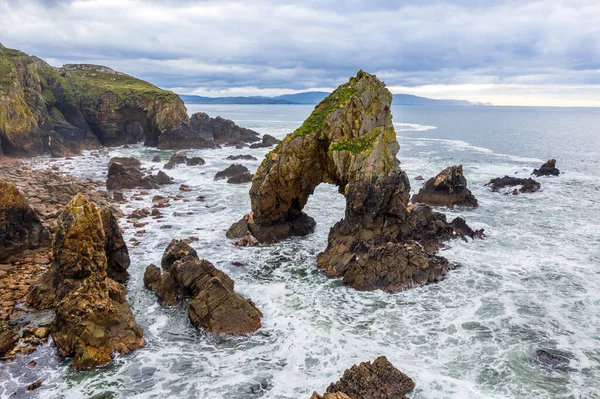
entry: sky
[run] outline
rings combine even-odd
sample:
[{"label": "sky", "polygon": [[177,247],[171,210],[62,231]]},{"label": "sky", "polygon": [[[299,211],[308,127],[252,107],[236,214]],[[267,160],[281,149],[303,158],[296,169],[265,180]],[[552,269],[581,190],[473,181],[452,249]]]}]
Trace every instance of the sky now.
[{"label": "sky", "polygon": [[77,0],[0,0],[0,43],[38,56],[56,67],[66,63],[91,63],[105,65],[179,93],[213,96],[252,95],[277,95],[309,90],[330,91],[361,69],[378,75],[393,93],[404,93],[436,98],[460,99],[506,105],[600,106],[600,0],[407,0],[403,1],[365,0],[250,0],[240,1],[218,0]]}]

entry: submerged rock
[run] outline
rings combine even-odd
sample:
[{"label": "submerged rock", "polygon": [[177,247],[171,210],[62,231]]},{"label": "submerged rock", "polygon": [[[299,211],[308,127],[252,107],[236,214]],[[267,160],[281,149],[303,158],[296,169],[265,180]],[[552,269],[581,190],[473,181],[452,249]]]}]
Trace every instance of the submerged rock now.
[{"label": "submerged rock", "polygon": [[506,175],[505,177],[492,179],[485,185],[490,187],[493,192],[498,192],[508,187],[515,187],[520,186],[517,190],[517,187],[510,192],[514,195],[518,195],[520,193],[531,193],[539,191],[541,188],[541,184],[533,179],[529,178],[519,178],[513,177]]},{"label": "submerged rock", "polygon": [[413,380],[397,369],[388,361],[386,357],[382,356],[372,362],[365,362],[353,366],[349,369],[345,371],[343,376],[338,382],[330,384],[325,395],[321,396],[315,392],[311,399],[396,399],[408,399],[407,394],[413,390],[415,386]]},{"label": "submerged rock", "polygon": [[[112,360],[114,352],[125,354],[145,345],[143,331],[136,322],[125,297],[125,288],[120,284],[108,276],[109,264],[106,251],[120,246],[113,241],[110,246],[105,233],[101,211],[83,195],[79,194],[66,206],[59,219],[58,227],[52,249],[54,260],[50,268],[30,290],[26,301],[32,306],[39,308],[55,307],[56,317],[49,330],[60,356],[74,356],[73,367],[77,369],[86,369],[104,365]],[[119,262],[123,263],[122,248],[117,250]]]},{"label": "submerged rock", "polygon": [[536,169],[531,173],[534,175],[539,177],[542,176],[558,176],[560,173],[559,169],[556,168],[556,160],[554,159],[550,159],[539,168],[541,169]]},{"label": "submerged rock", "polygon": [[553,368],[558,369],[567,368],[570,363],[570,359],[565,354],[553,351],[538,349],[535,354],[538,361],[544,365]]},{"label": "submerged rock", "polygon": [[183,241],[173,240],[166,249],[161,262],[162,271],[155,265],[149,265],[144,274],[144,282],[145,286],[155,292],[161,301],[168,305],[174,305],[183,298],[191,298],[188,307],[188,313],[190,320],[193,324],[213,333],[240,334],[252,333],[261,327],[261,313],[251,301],[234,292],[234,282],[228,275],[214,267],[211,263],[206,260],[198,258],[196,251]]},{"label": "submerged rock", "polygon": [[478,201],[467,187],[467,182],[464,176],[462,165],[450,166],[443,170],[436,176],[428,180],[419,191],[417,194],[413,195],[411,201],[414,203],[423,203],[432,206],[446,206],[451,208],[455,206],[478,207]]},{"label": "submerged rock", "polygon": [[231,155],[224,159],[229,160],[256,160],[258,159],[251,155]]},{"label": "submerged rock", "polygon": [[24,250],[37,248],[41,246],[45,246],[49,244],[49,231],[43,225],[39,218],[33,210],[28,204],[22,193],[12,184],[0,180],[0,261],[3,261],[12,256],[17,255]]},{"label": "submerged rock", "polygon": [[463,232],[456,232],[445,216],[426,207],[408,207],[410,184],[406,175],[399,166],[396,157],[399,147],[393,125],[390,110],[392,95],[375,76],[359,71],[356,77],[339,87],[318,105],[303,125],[284,139],[265,157],[253,178],[250,193],[252,211],[229,229],[227,237],[238,240],[235,245],[270,244],[292,236],[310,234],[316,222],[302,211],[314,189],[322,182],[336,184],[346,200],[346,211],[343,219],[330,229],[327,249],[317,257],[317,264],[331,276],[344,277],[343,282],[359,289],[383,289],[391,292],[439,280],[451,266],[445,259],[433,255],[445,240],[463,236]]}]

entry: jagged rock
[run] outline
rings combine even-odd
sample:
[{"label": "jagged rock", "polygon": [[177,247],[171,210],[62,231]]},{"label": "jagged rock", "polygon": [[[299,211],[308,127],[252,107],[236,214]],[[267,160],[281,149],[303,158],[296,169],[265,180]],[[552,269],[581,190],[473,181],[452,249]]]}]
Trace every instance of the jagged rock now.
[{"label": "jagged rock", "polygon": [[450,166],[443,170],[436,176],[428,180],[419,191],[417,194],[413,195],[411,201],[414,203],[423,203],[432,206],[446,206],[451,208],[455,206],[478,207],[478,201],[467,187],[467,181],[463,174],[462,164],[457,166]]},{"label": "jagged rock", "polygon": [[114,157],[109,162],[108,175],[106,185],[107,189],[114,190],[125,188],[132,188],[139,187],[143,178],[140,161],[134,158]]},{"label": "jagged rock", "polygon": [[258,159],[251,155],[231,155],[224,159],[229,160],[256,160]]},{"label": "jagged rock", "polygon": [[212,140],[217,144],[223,144],[236,142],[249,143],[254,142],[259,140],[259,134],[249,129],[243,128],[238,126],[232,121],[218,116],[214,118],[209,117],[206,113],[199,112],[192,115],[190,119],[190,128],[207,139]]},{"label": "jagged rock", "polygon": [[267,134],[266,133],[263,137],[261,142],[252,144],[250,146],[251,149],[260,148],[265,148],[273,146],[278,144],[279,140],[272,136]]},{"label": "jagged rock", "polygon": [[409,399],[406,395],[414,389],[415,385],[412,379],[397,369],[388,361],[386,357],[382,356],[372,362],[365,362],[353,366],[345,371],[343,376],[338,382],[330,384],[325,395],[321,396],[315,392],[311,398],[312,399]]},{"label": "jagged rock", "polygon": [[164,171],[160,170],[157,175],[156,178],[158,183],[162,185],[171,184],[173,183],[171,177],[167,175]]},{"label": "jagged rock", "polygon": [[505,188],[510,187],[515,187],[520,186],[519,188],[515,188],[510,192],[514,195],[518,195],[520,193],[532,193],[537,191],[541,189],[541,184],[538,182],[530,178],[519,178],[513,177],[506,175],[505,177],[492,179],[485,185],[490,187],[493,192],[498,192]]},{"label": "jagged rock", "polygon": [[103,207],[100,211],[101,213],[102,223],[106,240],[105,249],[105,253],[107,257],[107,273],[108,277],[118,282],[123,284],[128,280],[129,276],[128,269],[130,265],[130,261],[129,252],[119,227],[118,221],[111,209],[107,207]]},{"label": "jagged rock", "polygon": [[94,65],[66,65],[60,68],[55,68],[38,58],[0,45],[0,63],[3,67],[0,85],[0,115],[4,116],[0,129],[0,141],[5,155],[18,156],[39,155],[49,151],[56,157],[79,153],[83,149],[92,149],[101,145],[112,146],[143,141],[147,145],[157,145],[159,135],[174,127],[188,123],[189,119],[184,105],[180,98],[174,93],[160,89],[148,83],[105,67]]},{"label": "jagged rock", "polygon": [[559,169],[556,168],[556,160],[554,159],[550,159],[539,168],[541,169],[536,169],[531,173],[534,175],[539,177],[542,176],[558,176],[560,173]]},{"label": "jagged rock", "polygon": [[[226,236],[238,240],[235,245],[257,242],[270,244],[294,235],[304,235],[313,231],[315,221],[301,211],[317,185],[323,182],[335,184],[346,198],[345,217],[331,228],[326,250],[317,257],[317,264],[331,276],[344,277],[344,282],[360,289],[383,289],[391,292],[432,281],[438,281],[451,266],[445,259],[434,255],[444,241],[461,236],[446,220],[445,216],[426,207],[408,207],[410,184],[406,174],[400,169],[396,156],[399,149],[390,111],[392,95],[375,76],[359,71],[356,77],[339,87],[318,105],[302,126],[288,136],[266,155],[253,178],[250,193],[252,212],[230,228]],[[411,280],[411,274],[419,278]]]},{"label": "jagged rock", "polygon": [[143,332],[136,322],[125,297],[125,287],[108,277],[107,240],[104,229],[101,211],[83,195],[77,194],[65,208],[59,219],[58,228],[52,248],[54,261],[41,280],[30,289],[27,299],[28,305],[40,308],[56,307],[56,318],[49,329],[60,356],[74,356],[73,367],[77,369],[86,369],[104,365],[112,360],[114,351],[123,354],[144,346]]},{"label": "jagged rock", "polygon": [[187,156],[185,152],[179,151],[180,152],[175,152],[171,157],[168,163],[164,165],[165,170],[166,169],[171,169],[176,166],[181,164],[185,164],[188,160]]},{"label": "jagged rock", "polygon": [[6,330],[1,332],[0,333],[0,357],[4,356],[8,352],[14,347],[18,339],[18,335],[11,330]]},{"label": "jagged rock", "polygon": [[19,191],[15,185],[0,180],[0,261],[5,260],[11,256],[16,255],[24,250],[37,248],[49,244],[49,230],[43,226],[39,218],[28,204],[24,196]]},{"label": "jagged rock", "polygon": [[247,183],[252,181],[253,176],[252,174],[248,172],[244,172],[233,176],[229,178],[228,177],[227,183],[232,184],[238,184]]},{"label": "jagged rock", "polygon": [[242,174],[249,174],[249,169],[244,166],[240,164],[233,164],[226,168],[225,170],[217,172],[214,178],[214,180],[226,179],[229,178]]},{"label": "jagged rock", "polygon": [[192,324],[202,327],[207,331],[215,333],[242,334],[252,333],[261,327],[261,313],[251,301],[242,297],[234,292],[234,282],[223,272],[214,267],[209,261],[198,258],[196,251],[183,241],[173,240],[163,254],[161,265],[163,272],[155,265],[149,265],[144,274],[144,282],[145,286],[155,292],[161,301],[168,305],[173,305],[183,298],[192,297],[188,305],[188,313]]},{"label": "jagged rock", "polygon": [[203,165],[206,163],[204,159],[200,157],[192,157],[187,161],[187,165],[190,166],[194,166]]}]

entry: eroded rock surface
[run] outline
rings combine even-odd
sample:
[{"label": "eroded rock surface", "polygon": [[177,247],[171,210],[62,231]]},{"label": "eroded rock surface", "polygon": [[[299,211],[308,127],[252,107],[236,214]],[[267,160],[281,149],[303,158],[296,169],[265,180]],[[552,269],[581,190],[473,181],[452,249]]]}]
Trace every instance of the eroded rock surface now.
[{"label": "eroded rock surface", "polygon": [[0,179],[0,261],[3,261],[12,256],[18,255],[22,251],[28,249],[33,249],[49,244],[49,232],[47,228],[43,226],[42,222],[33,210],[28,204],[22,193],[18,190],[16,186]]},{"label": "eroded rock surface", "polygon": [[541,188],[541,184],[533,179],[529,178],[520,178],[508,176],[503,176],[505,177],[492,179],[485,185],[490,187],[493,192],[498,192],[508,188],[516,187],[512,191],[508,190],[506,193],[510,192],[514,195],[518,195],[520,193],[531,193],[539,191]]},{"label": "eroded rock surface", "polygon": [[[107,239],[100,209],[79,193],[66,207],[59,218],[58,227],[52,247],[54,261],[50,268],[30,290],[26,301],[33,307],[42,308],[55,307],[56,317],[50,328],[50,333],[61,356],[74,356],[73,367],[79,369],[93,368],[110,362],[115,352],[123,354],[144,346],[143,332],[135,320],[125,297],[125,287],[108,277],[109,261],[107,257],[107,248],[113,250],[120,245],[115,245],[114,238],[111,245]],[[119,253],[118,249],[111,253]]]},{"label": "eroded rock surface", "polygon": [[463,168],[461,164],[457,166],[449,166],[437,175],[426,182],[417,194],[413,195],[411,201],[414,203],[423,203],[432,206],[446,206],[451,208],[455,206],[474,207],[478,207],[478,201],[467,187],[467,181],[463,173]]},{"label": "eroded rock surface", "polygon": [[560,173],[559,169],[556,168],[556,160],[554,159],[550,159],[539,168],[541,169],[535,169],[533,170],[532,174],[539,177],[542,176],[558,176]]},{"label": "eroded rock surface", "polygon": [[173,305],[185,298],[191,298],[188,304],[188,313],[190,320],[193,324],[213,333],[240,334],[252,333],[260,328],[262,315],[251,300],[245,298],[234,292],[234,282],[228,275],[214,267],[211,263],[206,260],[198,258],[196,251],[183,241],[173,240],[163,254],[161,265],[162,270],[154,265],[149,265],[144,274],[144,282],[145,286],[155,292],[161,301],[168,305]]},{"label": "eroded rock surface", "polygon": [[359,71],[356,77],[338,88],[319,104],[300,128],[290,134],[265,157],[253,178],[250,193],[252,211],[229,229],[226,236],[236,240],[236,245],[270,244],[294,235],[304,235],[313,232],[315,221],[301,211],[318,184],[325,182],[337,185],[346,200],[345,217],[331,228],[326,250],[318,256],[317,264],[331,276],[343,277],[343,282],[359,289],[381,289],[392,292],[441,279],[451,265],[444,259],[434,255],[445,240],[465,236],[466,229],[457,232],[442,214],[432,211],[427,207],[408,207],[410,184],[406,175],[399,166],[396,156],[399,149],[390,111],[392,95],[374,75]]},{"label": "eroded rock surface", "polygon": [[415,385],[412,379],[397,369],[388,361],[386,357],[382,356],[372,362],[365,362],[353,366],[349,369],[345,371],[343,376],[338,382],[330,384],[326,393],[322,396],[315,392],[311,398],[312,399],[408,399],[407,394],[413,390]]}]

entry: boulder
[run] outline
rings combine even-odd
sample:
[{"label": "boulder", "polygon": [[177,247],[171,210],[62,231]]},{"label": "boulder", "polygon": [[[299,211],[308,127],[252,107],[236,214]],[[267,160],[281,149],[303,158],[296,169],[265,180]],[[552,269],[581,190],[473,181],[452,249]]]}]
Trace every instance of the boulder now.
[{"label": "boulder", "polygon": [[229,160],[256,160],[258,159],[251,155],[231,155],[224,159]]},{"label": "boulder", "polygon": [[414,203],[423,203],[432,206],[446,206],[450,208],[455,206],[478,207],[478,201],[467,187],[467,181],[463,174],[463,168],[461,164],[457,166],[450,166],[443,170],[436,176],[428,180],[419,191],[417,194],[413,195],[411,201]]},{"label": "boulder", "polygon": [[158,163],[160,163],[162,160],[160,156],[159,155],[155,155],[152,159],[151,162]]},{"label": "boulder", "polygon": [[164,171],[160,170],[156,176],[156,179],[159,184],[164,185],[168,184],[172,184],[172,178],[165,173]]},{"label": "boulder", "polygon": [[550,159],[539,168],[541,169],[535,169],[533,170],[532,174],[538,177],[543,176],[558,176],[560,173],[559,169],[556,168],[556,160],[554,159]]},{"label": "boulder", "polygon": [[190,166],[194,166],[203,165],[206,163],[204,159],[200,157],[193,157],[189,159],[188,158],[187,165]]},{"label": "boulder", "polygon": [[397,369],[388,361],[386,357],[382,356],[372,362],[365,362],[353,366],[349,369],[345,371],[343,376],[338,382],[330,384],[325,395],[321,395],[314,393],[311,399],[396,399],[408,399],[407,394],[413,390],[415,386],[413,380]]},{"label": "boulder", "polygon": [[252,174],[248,172],[244,172],[233,176],[229,178],[228,177],[227,183],[232,184],[240,184],[247,183],[252,181],[253,176]]},{"label": "boulder", "polygon": [[179,151],[180,152],[175,152],[171,157],[168,163],[164,165],[165,170],[166,169],[171,169],[176,166],[181,164],[185,164],[188,160],[187,156],[185,152]]},{"label": "boulder", "polygon": [[125,296],[125,288],[120,284],[108,276],[109,262],[107,255],[107,248],[113,250],[119,245],[109,244],[105,233],[102,212],[94,203],[89,202],[85,196],[78,193],[66,207],[59,218],[58,227],[52,248],[53,262],[50,268],[30,290],[27,297],[28,305],[40,308],[55,307],[56,317],[50,328],[50,333],[55,343],[60,356],[73,356],[73,367],[77,369],[87,369],[104,365],[111,361],[115,352],[124,354],[144,346],[143,332],[135,320]]},{"label": "boulder", "polygon": [[520,193],[532,193],[541,190],[541,184],[533,179],[529,178],[519,178],[513,177],[506,175],[505,177],[492,179],[485,185],[490,187],[492,192],[498,192],[504,190],[502,189],[517,187],[512,190],[513,191],[509,190],[505,193],[512,193],[513,195],[517,195]]},{"label": "boulder", "polygon": [[18,340],[18,336],[12,330],[8,329],[0,332],[0,357],[4,356],[14,347]]},{"label": "boulder", "polygon": [[392,292],[433,281],[439,281],[451,266],[446,260],[434,254],[446,240],[462,236],[446,220],[445,216],[428,208],[409,206],[410,181],[395,158],[399,148],[390,110],[392,95],[374,75],[361,71],[348,82],[342,85],[321,102],[298,129],[284,138],[264,159],[253,177],[250,192],[251,212],[229,228],[226,236],[236,240],[235,245],[271,244],[294,235],[306,235],[313,231],[316,222],[302,211],[317,185],[323,182],[337,185],[346,202],[345,217],[330,229],[327,248],[317,256],[317,265],[331,276],[342,277],[345,283],[359,289],[381,289]]},{"label": "boulder", "polygon": [[50,238],[48,229],[44,227],[38,216],[28,204],[25,198],[15,185],[0,180],[0,261],[3,261],[12,256],[19,254],[22,250],[34,249],[49,244]]},{"label": "boulder", "polygon": [[149,265],[144,274],[144,283],[147,288],[155,292],[159,299],[167,305],[174,305],[183,298],[191,298],[188,305],[188,314],[192,324],[199,326],[209,332],[232,334],[246,334],[254,332],[261,327],[261,313],[251,301],[234,292],[234,283],[232,279],[209,262],[198,258],[196,251],[183,241],[173,240],[166,249],[161,262],[162,271],[155,265]]},{"label": "boulder", "polygon": [[226,168],[225,170],[217,172],[214,178],[214,180],[218,180],[225,179],[233,177],[237,175],[244,174],[246,173],[249,174],[249,172],[248,168],[240,164],[233,164]]},{"label": "boulder", "polygon": [[278,144],[279,140],[272,136],[267,134],[266,133],[263,137],[261,142],[252,144],[250,146],[251,149],[260,148],[266,148],[271,147]]}]

